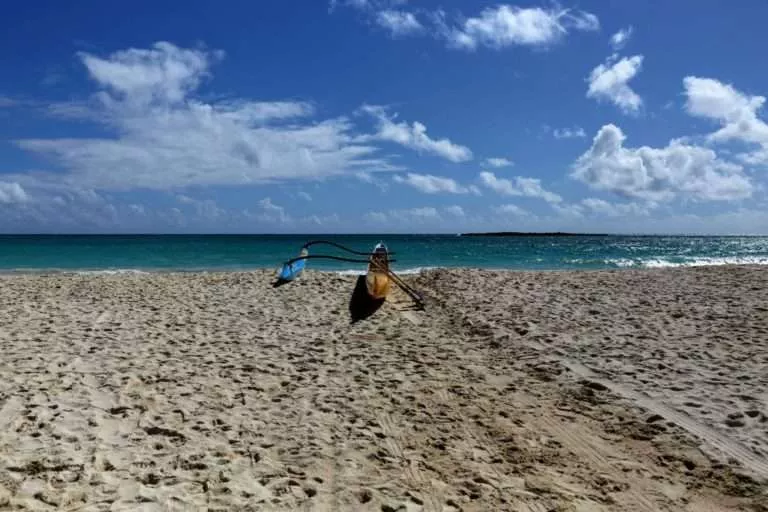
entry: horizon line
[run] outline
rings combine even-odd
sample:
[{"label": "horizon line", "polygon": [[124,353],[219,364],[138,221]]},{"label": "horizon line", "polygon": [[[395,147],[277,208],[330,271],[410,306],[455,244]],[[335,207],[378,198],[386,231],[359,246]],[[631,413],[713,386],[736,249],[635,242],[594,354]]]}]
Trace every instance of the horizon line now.
[{"label": "horizon line", "polygon": [[556,231],[505,231],[479,232],[412,232],[408,233],[398,232],[323,232],[287,233],[251,232],[221,232],[217,233],[207,232],[65,232],[0,233],[0,237],[66,236],[308,236],[312,237],[323,236],[422,236],[459,237],[490,237],[561,236],[600,237],[620,236],[639,237],[768,237],[768,233],[764,234],[752,233],[687,233],[683,232],[673,233],[621,233],[613,232],[599,233]]}]

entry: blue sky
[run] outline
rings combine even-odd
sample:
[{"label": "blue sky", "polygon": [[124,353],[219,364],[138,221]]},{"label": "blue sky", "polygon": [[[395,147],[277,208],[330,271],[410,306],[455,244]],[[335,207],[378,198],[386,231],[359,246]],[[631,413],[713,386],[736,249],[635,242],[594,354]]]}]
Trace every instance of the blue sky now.
[{"label": "blue sky", "polygon": [[287,0],[278,2],[132,2],[118,10],[108,2],[26,2],[7,5],[0,28],[0,232],[453,232],[483,230],[549,230],[659,233],[768,233],[767,179],[768,129],[763,104],[768,82],[763,53],[768,41],[761,24],[768,16],[768,2],[584,0],[575,3],[402,0]]}]

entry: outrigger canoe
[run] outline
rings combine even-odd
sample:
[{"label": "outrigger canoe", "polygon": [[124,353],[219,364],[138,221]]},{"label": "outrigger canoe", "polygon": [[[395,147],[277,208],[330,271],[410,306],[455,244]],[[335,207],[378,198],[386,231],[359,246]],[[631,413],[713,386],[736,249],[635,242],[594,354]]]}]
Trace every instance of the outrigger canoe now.
[{"label": "outrigger canoe", "polygon": [[391,282],[389,264],[389,254],[387,248],[383,243],[378,243],[371,254],[366,276],[366,285],[367,291],[371,298],[377,300],[384,300],[390,292]]},{"label": "outrigger canoe", "polygon": [[[277,283],[293,281],[300,276],[306,266],[306,259],[326,259],[349,262],[368,264],[365,280],[367,293],[373,300],[382,300],[387,298],[393,283],[409,295],[420,308],[424,309],[424,301],[421,294],[407,284],[391,270],[390,264],[396,260],[390,258],[391,254],[383,243],[378,243],[370,253],[356,251],[334,242],[322,240],[307,242],[302,248],[299,256],[286,261],[277,272]],[[317,244],[330,245],[352,254],[369,257],[366,259],[358,259],[328,255],[309,255],[308,248]]]}]

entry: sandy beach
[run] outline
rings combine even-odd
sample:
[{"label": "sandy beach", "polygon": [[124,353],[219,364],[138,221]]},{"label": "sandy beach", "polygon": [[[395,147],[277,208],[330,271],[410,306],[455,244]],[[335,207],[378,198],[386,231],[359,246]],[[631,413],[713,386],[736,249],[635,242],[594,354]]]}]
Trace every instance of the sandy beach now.
[{"label": "sandy beach", "polygon": [[735,266],[680,269],[561,272],[498,272],[475,270],[434,270],[406,279],[428,297],[425,311],[413,310],[406,296],[397,291],[377,310],[352,305],[357,276],[310,272],[291,284],[272,288],[273,272],[94,275],[0,276],[0,510],[144,511],[187,510],[450,511],[768,511],[768,268]]}]

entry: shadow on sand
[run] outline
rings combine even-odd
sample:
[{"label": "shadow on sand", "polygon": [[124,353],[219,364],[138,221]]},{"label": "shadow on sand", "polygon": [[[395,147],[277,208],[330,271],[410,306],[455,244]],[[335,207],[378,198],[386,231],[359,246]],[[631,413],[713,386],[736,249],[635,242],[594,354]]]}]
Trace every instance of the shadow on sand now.
[{"label": "shadow on sand", "polygon": [[358,278],[349,303],[349,310],[352,324],[362,320],[366,319],[375,313],[382,305],[385,301],[385,299],[376,300],[370,297],[367,291],[365,280],[365,275],[358,276]]},{"label": "shadow on sand", "polygon": [[278,278],[272,283],[272,286],[273,288],[277,288],[286,284],[290,283],[291,281]]}]

